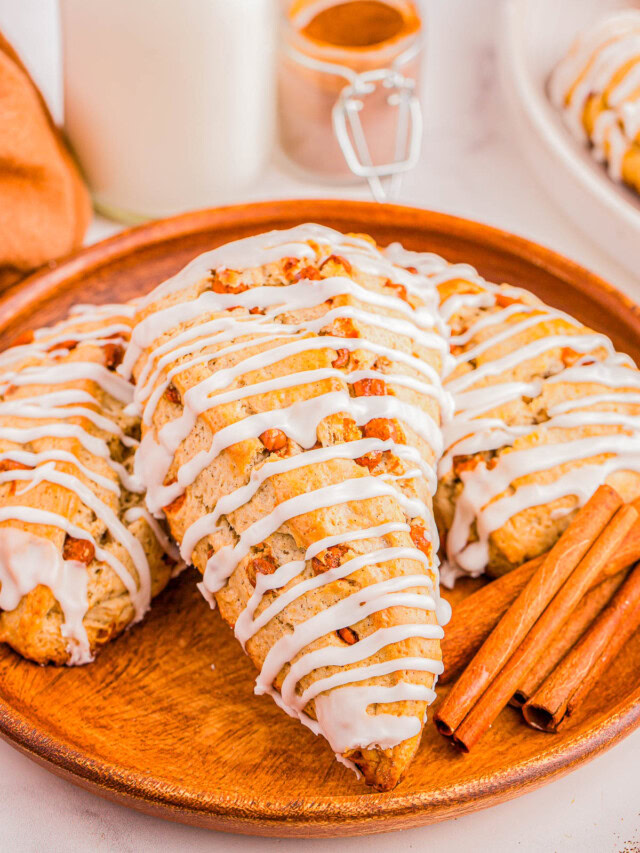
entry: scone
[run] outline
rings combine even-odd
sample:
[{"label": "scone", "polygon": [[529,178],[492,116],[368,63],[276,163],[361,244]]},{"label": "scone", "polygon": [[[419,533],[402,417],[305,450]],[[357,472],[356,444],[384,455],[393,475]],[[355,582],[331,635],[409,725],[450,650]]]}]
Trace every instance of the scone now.
[{"label": "scone", "polygon": [[567,55],[553,71],[549,84],[549,93],[552,101],[560,109],[569,128],[578,139],[589,143],[596,158],[606,163],[611,177],[618,181],[623,181],[640,193],[640,9],[629,9],[611,14],[598,21],[592,28],[578,37]]},{"label": "scone", "polygon": [[124,412],[132,397],[133,387],[115,372],[130,334],[133,305],[81,308],[60,324],[28,335],[26,341],[0,354],[0,639],[22,655],[38,663],[81,664],[91,661],[97,649],[145,614],[152,597],[166,585],[180,558],[163,530],[142,504],[142,489],[133,476],[133,453],[138,443],[139,419]]},{"label": "scone", "polygon": [[451,406],[439,378],[449,352],[436,315],[437,294],[424,277],[401,270],[385,260],[370,240],[310,225],[238,241],[201,256],[145,299],[138,311],[122,374],[133,373],[144,433],[136,458],[136,472],[147,487],[148,509],[165,515],[185,559],[203,572],[202,592],[219,610],[260,672],[255,692],[270,694],[283,710],[327,738],[340,761],[361,769],[370,784],[387,791],[398,782],[416,750],[441,663],[440,641],[446,604],[439,601],[437,542],[430,501],[436,485],[434,468],[441,449],[441,417]]},{"label": "scone", "polygon": [[448,564],[442,575],[447,581],[462,573],[504,573],[551,548],[578,510],[602,483],[610,484],[628,501],[640,496],[640,375],[629,357],[615,352],[610,339],[589,329],[565,313],[545,306],[527,290],[486,282],[468,265],[450,265],[436,256],[399,255],[396,248],[390,256],[421,268],[440,292],[442,317],[451,330],[450,345],[457,364],[444,383],[454,396],[456,412],[452,422],[445,427],[445,451],[439,466],[439,485],[434,505]]}]

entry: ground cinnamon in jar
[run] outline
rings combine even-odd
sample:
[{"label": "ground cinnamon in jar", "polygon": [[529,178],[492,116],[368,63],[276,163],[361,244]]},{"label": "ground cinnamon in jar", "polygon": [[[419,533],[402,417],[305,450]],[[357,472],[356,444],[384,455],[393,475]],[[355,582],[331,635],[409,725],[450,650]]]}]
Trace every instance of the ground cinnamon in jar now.
[{"label": "ground cinnamon in jar", "polygon": [[380,0],[351,0],[353,1],[331,6],[319,12],[302,31],[303,35],[316,41],[337,46],[354,47],[369,47],[396,37],[405,28],[405,19],[399,10]]},{"label": "ground cinnamon in jar", "polygon": [[[279,100],[281,144],[289,159],[306,171],[331,180],[353,179],[353,175],[334,132],[332,112],[338,98],[355,74],[396,67],[403,76],[417,81],[419,70],[420,42],[422,22],[415,3],[410,0],[295,0],[288,4],[285,12],[283,46],[279,67]],[[372,94],[363,98],[359,115],[374,164],[393,162],[397,158],[396,143],[397,112],[389,103],[390,90],[380,83]]]}]

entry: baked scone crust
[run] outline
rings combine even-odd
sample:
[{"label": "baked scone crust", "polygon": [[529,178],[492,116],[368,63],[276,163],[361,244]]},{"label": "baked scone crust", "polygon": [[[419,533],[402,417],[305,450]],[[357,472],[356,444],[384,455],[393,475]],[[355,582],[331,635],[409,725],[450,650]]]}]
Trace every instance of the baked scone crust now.
[{"label": "baked scone crust", "polygon": [[445,451],[439,466],[439,483],[434,506],[448,565],[442,576],[452,580],[460,573],[499,575],[548,550],[567,527],[577,510],[603,482],[613,486],[627,502],[640,496],[640,375],[629,357],[616,352],[609,338],[588,328],[565,313],[546,306],[530,292],[512,286],[488,283],[468,265],[451,265],[439,257],[408,254],[404,259],[425,270],[439,291],[443,318],[451,330],[451,351],[457,363],[444,382],[455,398],[456,414],[445,430]]},{"label": "baked scone crust", "polygon": [[151,598],[164,588],[176,566],[177,555],[156,520],[152,519],[142,503],[142,489],[133,476],[133,456],[139,433],[139,419],[124,411],[132,396],[132,387],[115,373],[130,334],[133,305],[84,307],[56,326],[28,334],[0,356],[0,620],[0,640],[25,657],[41,664],[89,663],[99,648],[144,614]]},{"label": "baked scone crust", "polygon": [[[437,460],[442,408],[449,403],[438,382],[448,350],[435,324],[435,291],[429,304],[408,287],[415,277],[384,261],[370,241],[314,226],[262,236],[258,264],[250,260],[256,244],[238,244],[203,259],[147,299],[137,314],[128,367],[132,367],[143,418],[143,437],[136,469],[147,485],[149,509],[164,512],[184,557],[204,572],[203,592],[214,601],[260,671],[256,691],[269,693],[289,713],[329,738],[340,759],[357,764],[370,784],[387,791],[401,778],[418,745],[423,720],[441,664],[437,618],[437,538],[431,518],[432,469]],[[357,714],[376,719],[380,731],[398,717],[404,736],[378,744],[358,740]],[[361,598],[363,618],[346,617]],[[371,601],[374,589],[390,607]],[[360,689],[373,699],[362,704]],[[416,324],[417,307],[425,329]]]}]

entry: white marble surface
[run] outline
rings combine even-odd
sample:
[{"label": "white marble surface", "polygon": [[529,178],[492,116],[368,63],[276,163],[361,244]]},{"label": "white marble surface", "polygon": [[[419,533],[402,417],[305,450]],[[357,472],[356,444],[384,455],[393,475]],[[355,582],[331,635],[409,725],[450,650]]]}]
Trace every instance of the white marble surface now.
[{"label": "white marble surface", "polygon": [[[618,853],[640,850],[640,808],[637,795],[640,731],[599,758],[565,778],[514,801],[446,823],[407,832],[345,841],[296,841],[248,839],[188,828],[149,818],[101,800],[62,781],[0,742],[0,851],[76,851],[271,850],[341,850],[389,853],[396,850],[477,851],[592,851]],[[543,187],[536,183],[515,146],[496,77],[495,56],[501,2],[494,0],[426,0],[429,38],[423,95],[427,129],[422,164],[405,181],[401,201],[481,220],[537,240],[581,262],[640,300],[640,284],[586,238],[550,202]],[[0,0],[0,27],[17,46],[59,117],[61,110],[58,43],[53,0]],[[288,174],[275,157],[273,166],[258,186],[238,200],[300,196],[368,197],[366,190],[305,184]],[[96,218],[88,238],[93,241],[118,229],[116,225]]]}]

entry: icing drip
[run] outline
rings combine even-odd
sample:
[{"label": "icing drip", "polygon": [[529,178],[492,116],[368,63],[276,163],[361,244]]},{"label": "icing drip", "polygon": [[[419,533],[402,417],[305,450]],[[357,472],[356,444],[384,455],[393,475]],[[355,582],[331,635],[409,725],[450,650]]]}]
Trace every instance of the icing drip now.
[{"label": "icing drip", "polygon": [[177,546],[169,537],[155,518],[143,507],[131,507],[125,513],[124,518],[126,522],[130,523],[140,519],[144,519],[150,528],[162,550],[176,562],[176,566],[173,577],[180,573],[187,566],[181,559],[179,550]]},{"label": "icing drip", "polygon": [[348,686],[325,693],[316,698],[316,711],[320,727],[329,733],[329,741],[334,752],[339,753],[358,746],[363,747],[373,744],[384,750],[419,733],[422,725],[417,717],[397,716],[386,714],[371,715],[365,708],[372,703],[388,703],[400,701],[424,701],[429,704],[435,699],[435,692],[425,686],[403,682],[392,687],[376,686],[368,687]]},{"label": "icing drip", "polygon": [[50,541],[13,527],[2,527],[0,531],[0,610],[11,611],[18,607],[21,598],[40,585],[48,586],[63,611],[62,635],[69,641],[69,665],[85,664],[93,660],[86,631],[83,624],[83,618],[88,610],[86,565],[72,560],[64,560],[56,547]]},{"label": "icing drip", "polygon": [[[356,460],[369,453],[387,451],[412,466],[400,474],[361,476],[311,490],[283,501],[239,533],[235,543],[221,548],[209,558],[200,589],[210,603],[249,552],[292,519],[321,508],[382,497],[392,498],[407,517],[425,520],[434,555],[439,545],[430,507],[401,490],[415,478],[425,476],[433,494],[436,484],[434,464],[442,449],[440,419],[452,415],[451,397],[442,389],[438,371],[412,352],[416,344],[437,354],[446,371],[452,364],[437,309],[437,292],[424,273],[407,272],[395,257],[384,257],[367,241],[313,225],[242,240],[201,256],[143,300],[144,310],[224,269],[249,269],[287,258],[317,260],[310,239],[329,257],[335,253],[362,272],[383,277],[419,297],[423,306],[414,310],[392,287],[389,294],[370,290],[345,275],[302,280],[281,286],[262,285],[236,293],[203,292],[187,300],[146,312],[136,326],[121,371],[127,377],[141,357],[133,405],[147,427],[136,455],[136,473],[147,487],[147,506],[155,514],[178,498],[221,453],[232,445],[276,428],[300,446],[303,451],[281,459],[270,459],[251,471],[248,482],[218,500],[213,510],[193,523],[182,536],[181,555],[188,561],[201,539],[216,532],[221,519],[247,504],[272,476],[337,459]],[[288,713],[328,738],[337,753],[370,744],[392,746],[420,731],[420,719],[368,713],[368,705],[410,699],[431,702],[433,690],[403,681],[392,687],[351,686],[366,679],[410,669],[439,674],[441,662],[402,655],[383,664],[358,666],[317,682],[299,697],[295,688],[301,678],[321,666],[347,666],[364,660],[387,646],[414,638],[440,639],[442,627],[419,623],[382,629],[353,646],[331,646],[301,655],[291,668],[280,695],[272,686],[277,673],[306,647],[334,631],[393,606],[434,612],[445,622],[448,608],[440,603],[435,558],[432,564],[417,547],[381,547],[311,578],[303,574],[310,559],[332,546],[412,530],[404,519],[323,538],[308,549],[303,559],[282,564],[272,575],[257,574],[254,591],[234,627],[242,645],[299,598],[368,566],[403,559],[422,574],[410,574],[373,584],[300,623],[271,647],[255,685],[257,693],[268,693]],[[176,453],[203,413],[216,406],[244,401],[256,395],[311,384],[317,395],[274,410],[252,413],[216,430],[210,446],[180,465],[171,484],[164,484]],[[396,375],[369,368],[346,373],[334,367],[306,370],[250,383],[243,377],[312,350],[364,351],[390,360],[400,369]],[[398,419],[428,447],[426,459],[412,444],[369,437],[335,446],[316,447],[319,426],[326,417],[344,412],[359,426],[378,418]],[[231,355],[233,365],[221,367],[181,393],[182,414],[155,428],[156,409],[168,386],[185,371]],[[362,380],[382,381],[388,389],[417,391],[433,408],[423,408],[392,394],[351,397],[348,387]],[[340,337],[322,333],[333,321],[352,318],[370,328],[377,339]],[[283,322],[282,315],[316,309],[335,297],[352,297],[358,304],[333,307],[314,319]],[[332,689],[353,708],[354,729],[344,729],[335,701],[326,699]],[[410,353],[381,342],[388,332],[408,340]],[[314,698],[320,723],[308,717],[303,708]],[[261,610],[265,594],[275,591],[281,593]],[[258,314],[235,310],[219,317],[220,312],[236,308],[262,311]],[[392,318],[376,313],[375,308],[393,310]]]},{"label": "icing drip", "polygon": [[[129,571],[118,561],[112,564],[118,566],[117,573],[131,596],[136,612],[136,618],[141,619],[148,607],[151,598],[150,585],[150,572],[146,556],[139,540],[130,533],[107,504],[97,498],[93,491],[74,476],[57,471],[54,462],[49,462],[31,470],[16,470],[0,473],[0,483],[21,481],[29,483],[33,486],[42,482],[54,483],[74,492],[87,507],[93,511],[95,515],[103,521],[112,537],[124,547],[133,560],[138,576],[139,589]],[[35,519],[41,511],[36,509],[32,514],[29,507],[5,507],[0,509],[3,520],[11,517],[12,510],[19,512],[23,521],[33,517],[33,523],[38,523]],[[29,489],[25,489],[16,495],[23,494]],[[96,545],[95,540],[91,537],[92,544]],[[62,526],[58,522],[52,526]]]}]

